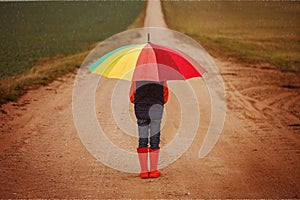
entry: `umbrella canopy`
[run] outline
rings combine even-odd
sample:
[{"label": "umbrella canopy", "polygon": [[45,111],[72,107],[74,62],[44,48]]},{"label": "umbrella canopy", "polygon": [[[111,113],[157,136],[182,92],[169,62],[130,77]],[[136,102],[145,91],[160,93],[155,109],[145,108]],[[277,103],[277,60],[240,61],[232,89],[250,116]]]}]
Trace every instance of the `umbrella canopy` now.
[{"label": "umbrella canopy", "polygon": [[184,80],[196,77],[200,77],[207,71],[195,61],[192,58],[180,51],[156,44],[150,42],[142,44],[134,44],[118,48],[108,53],[89,66],[88,69],[95,74],[99,74],[105,77],[121,79],[132,81],[139,81],[144,80],[155,81],[178,80]]}]

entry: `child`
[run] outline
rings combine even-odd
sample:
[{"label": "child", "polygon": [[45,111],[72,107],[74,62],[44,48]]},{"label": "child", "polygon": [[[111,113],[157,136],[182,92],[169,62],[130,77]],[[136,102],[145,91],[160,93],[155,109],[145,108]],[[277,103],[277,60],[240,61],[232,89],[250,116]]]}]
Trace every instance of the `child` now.
[{"label": "child", "polygon": [[[157,168],[160,146],[159,148],[160,138],[160,126],[164,108],[164,104],[168,101],[168,90],[166,82],[141,81],[137,81],[132,83],[130,90],[130,100],[134,105],[134,109],[137,120],[139,137],[139,144],[137,150],[138,155],[141,169],[140,176],[142,178],[156,178],[160,176],[160,172]],[[149,173],[148,166],[148,151],[150,155],[150,171]],[[148,144],[149,130],[150,132],[150,148],[148,148]]]}]

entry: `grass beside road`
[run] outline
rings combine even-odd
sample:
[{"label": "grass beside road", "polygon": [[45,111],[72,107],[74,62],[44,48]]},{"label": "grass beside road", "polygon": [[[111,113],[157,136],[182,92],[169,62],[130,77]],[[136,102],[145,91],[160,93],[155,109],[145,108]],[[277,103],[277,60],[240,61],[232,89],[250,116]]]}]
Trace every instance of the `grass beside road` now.
[{"label": "grass beside road", "polygon": [[216,57],[222,57],[235,59],[239,61],[251,63],[262,62],[277,66],[281,71],[300,71],[300,2],[272,1],[192,1],[163,1],[163,9],[167,23],[169,27],[184,33],[192,37],[205,47],[209,53]]},{"label": "grass beside road", "polygon": [[68,56],[60,56],[42,59],[35,64],[30,70],[20,75],[6,78],[0,81],[0,105],[6,103],[10,101],[15,101],[21,96],[25,94],[28,90],[35,89],[43,85],[44,86],[58,78],[63,76],[69,73],[74,72],[75,69],[80,67],[82,62],[88,54],[90,52],[88,50]]},{"label": "grass beside road", "polygon": [[[93,48],[97,45],[95,41],[94,43],[87,43],[84,49],[73,54],[69,55],[61,55],[53,54],[57,56],[53,56],[40,58],[31,65],[29,70],[27,70],[23,73],[18,75],[5,77],[0,82],[0,111],[5,113],[5,111],[1,110],[1,104],[11,101],[15,101],[21,96],[25,94],[28,90],[32,89],[36,89],[42,85],[46,85],[60,77],[73,72],[80,67],[83,61]],[[136,28],[143,26],[144,19],[145,15],[145,3],[141,10],[136,14],[137,18],[131,20],[134,22],[122,28],[124,29],[122,30]],[[105,37],[109,37],[113,34],[111,33]],[[105,39],[102,35],[101,40]]]},{"label": "grass beside road", "polygon": [[0,2],[0,80],[8,76],[17,75],[22,73],[30,69],[36,61],[45,57],[50,57],[60,55],[69,55],[88,48],[91,44],[105,39],[110,36],[126,29],[126,27],[135,20],[143,8],[145,2],[135,1],[44,1],[42,2],[34,1],[24,2]]}]

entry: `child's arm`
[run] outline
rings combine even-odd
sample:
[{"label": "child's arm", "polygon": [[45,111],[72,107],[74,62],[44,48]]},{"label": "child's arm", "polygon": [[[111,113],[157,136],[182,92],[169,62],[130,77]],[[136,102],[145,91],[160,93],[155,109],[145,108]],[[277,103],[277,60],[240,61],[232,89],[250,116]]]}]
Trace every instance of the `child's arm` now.
[{"label": "child's arm", "polygon": [[135,82],[132,82],[130,89],[130,93],[129,94],[131,103],[134,103],[134,98],[136,91],[136,89]]},{"label": "child's arm", "polygon": [[164,82],[164,92],[163,90],[164,94],[164,104],[166,104],[168,100],[169,93],[168,89],[167,84],[168,83]]}]

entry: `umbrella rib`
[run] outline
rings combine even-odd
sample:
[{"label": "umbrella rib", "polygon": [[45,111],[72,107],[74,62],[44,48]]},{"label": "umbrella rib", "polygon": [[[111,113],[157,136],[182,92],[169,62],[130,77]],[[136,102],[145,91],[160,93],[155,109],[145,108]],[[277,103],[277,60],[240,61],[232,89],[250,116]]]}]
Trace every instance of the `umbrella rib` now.
[{"label": "umbrella rib", "polygon": [[155,58],[156,70],[158,81],[159,83],[160,79],[159,70],[158,61],[155,50],[154,49],[152,45],[151,45],[153,53]]}]

